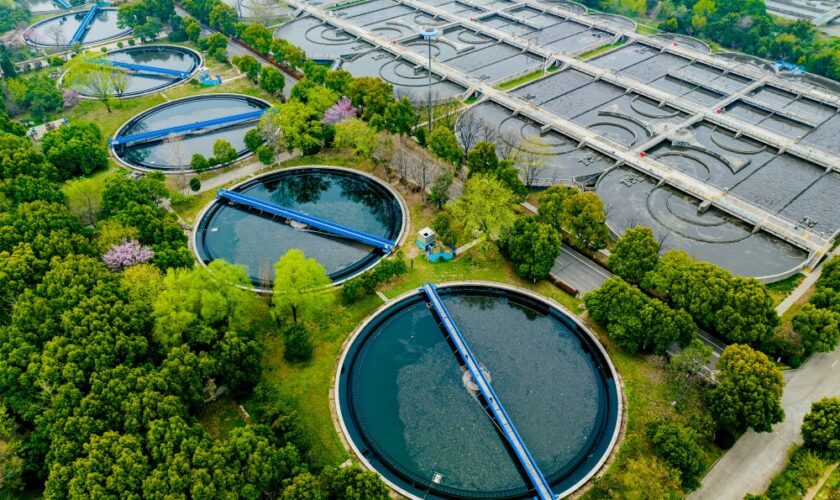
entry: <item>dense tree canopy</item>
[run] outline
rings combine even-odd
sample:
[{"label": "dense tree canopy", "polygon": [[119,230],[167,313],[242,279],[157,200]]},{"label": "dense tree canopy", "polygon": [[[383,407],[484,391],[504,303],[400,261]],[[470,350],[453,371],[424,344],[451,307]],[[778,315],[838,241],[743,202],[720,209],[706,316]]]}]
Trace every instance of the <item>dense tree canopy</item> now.
[{"label": "dense tree canopy", "polygon": [[684,486],[690,489],[696,488],[705,470],[704,453],[698,442],[699,437],[693,429],[675,423],[663,423],[656,426],[652,436],[652,442],[658,456],[663,459],[666,463],[680,471],[680,479]]},{"label": "dense tree canopy", "polygon": [[78,123],[60,127],[45,134],[41,142],[44,155],[57,169],[62,180],[81,175],[88,175],[96,171],[107,167],[108,156],[99,127],[93,123]]},{"label": "dense tree canopy", "polygon": [[783,421],[785,415],[781,405],[781,399],[783,388],[783,377],[781,371],[762,353],[754,350],[746,345],[732,344],[725,349],[718,362],[718,384],[709,396],[709,408],[720,426],[733,432],[740,433],[750,428],[758,432],[769,432],[773,424]]},{"label": "dense tree canopy", "polygon": [[659,258],[660,245],[650,228],[639,226],[627,230],[614,244],[609,261],[609,266],[615,274],[632,283],[639,283],[647,273],[655,268]]},{"label": "dense tree canopy", "polygon": [[275,314],[279,319],[291,315],[293,322],[297,322],[299,317],[303,316],[308,317],[322,311],[328,306],[332,299],[332,295],[321,293],[320,289],[332,283],[322,265],[312,258],[307,259],[301,250],[293,249],[287,252],[274,266],[275,275],[274,280],[274,293],[272,301],[275,308]]},{"label": "dense tree canopy", "polygon": [[503,236],[501,240],[501,247],[504,252],[513,262],[516,273],[524,278],[536,281],[545,279],[548,275],[560,250],[562,243],[560,237],[552,226],[543,223],[533,217],[518,218],[514,224]]},{"label": "dense tree canopy", "polygon": [[813,403],[810,411],[805,415],[802,427],[802,435],[806,446],[828,459],[834,461],[840,460],[840,397],[828,397]]},{"label": "dense tree canopy", "polygon": [[515,215],[513,211],[514,194],[498,180],[488,176],[478,175],[467,180],[463,195],[449,204],[451,213],[464,224],[464,232],[469,235],[482,236],[494,241],[509,227],[514,223]]}]

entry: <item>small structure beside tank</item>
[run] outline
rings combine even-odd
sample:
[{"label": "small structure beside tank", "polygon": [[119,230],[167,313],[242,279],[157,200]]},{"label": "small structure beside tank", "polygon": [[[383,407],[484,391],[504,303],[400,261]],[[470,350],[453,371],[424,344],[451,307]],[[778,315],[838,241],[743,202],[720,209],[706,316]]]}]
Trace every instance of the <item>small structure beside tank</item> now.
[{"label": "small structure beside tank", "polygon": [[436,233],[430,227],[425,227],[418,232],[418,238],[415,240],[419,248],[426,253],[427,259],[431,262],[446,261],[454,259],[456,252],[454,247],[448,247],[436,241]]}]

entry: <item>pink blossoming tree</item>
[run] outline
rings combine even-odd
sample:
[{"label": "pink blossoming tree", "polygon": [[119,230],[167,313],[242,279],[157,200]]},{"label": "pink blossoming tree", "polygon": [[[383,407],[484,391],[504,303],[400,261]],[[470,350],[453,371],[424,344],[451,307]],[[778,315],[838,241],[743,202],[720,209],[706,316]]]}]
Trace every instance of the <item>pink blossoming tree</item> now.
[{"label": "pink blossoming tree", "polygon": [[329,125],[339,123],[347,119],[355,117],[357,110],[353,107],[349,98],[343,97],[337,102],[325,111],[323,119],[323,123]]},{"label": "pink blossoming tree", "polygon": [[103,261],[108,268],[112,271],[118,271],[128,267],[150,261],[155,255],[152,249],[146,246],[142,245],[136,240],[123,240],[123,242],[110,248],[103,256]]}]

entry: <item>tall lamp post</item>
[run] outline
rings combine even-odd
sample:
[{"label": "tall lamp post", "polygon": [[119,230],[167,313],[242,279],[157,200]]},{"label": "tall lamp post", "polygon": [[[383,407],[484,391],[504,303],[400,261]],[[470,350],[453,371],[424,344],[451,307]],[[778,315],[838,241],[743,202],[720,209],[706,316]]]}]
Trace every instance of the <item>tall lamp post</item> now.
[{"label": "tall lamp post", "polygon": [[432,53],[431,49],[433,40],[437,38],[438,34],[438,30],[433,27],[425,27],[419,34],[428,42],[428,126],[429,132],[431,132],[432,126]]}]

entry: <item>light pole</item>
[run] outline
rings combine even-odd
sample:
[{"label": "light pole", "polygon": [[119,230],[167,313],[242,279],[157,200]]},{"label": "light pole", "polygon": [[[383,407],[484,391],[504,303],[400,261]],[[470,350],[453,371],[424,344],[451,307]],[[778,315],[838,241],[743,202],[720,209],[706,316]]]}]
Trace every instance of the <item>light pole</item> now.
[{"label": "light pole", "polygon": [[428,125],[429,133],[431,133],[432,125],[432,51],[431,53],[432,42],[438,35],[437,29],[433,27],[426,27],[419,33],[428,42]]}]

